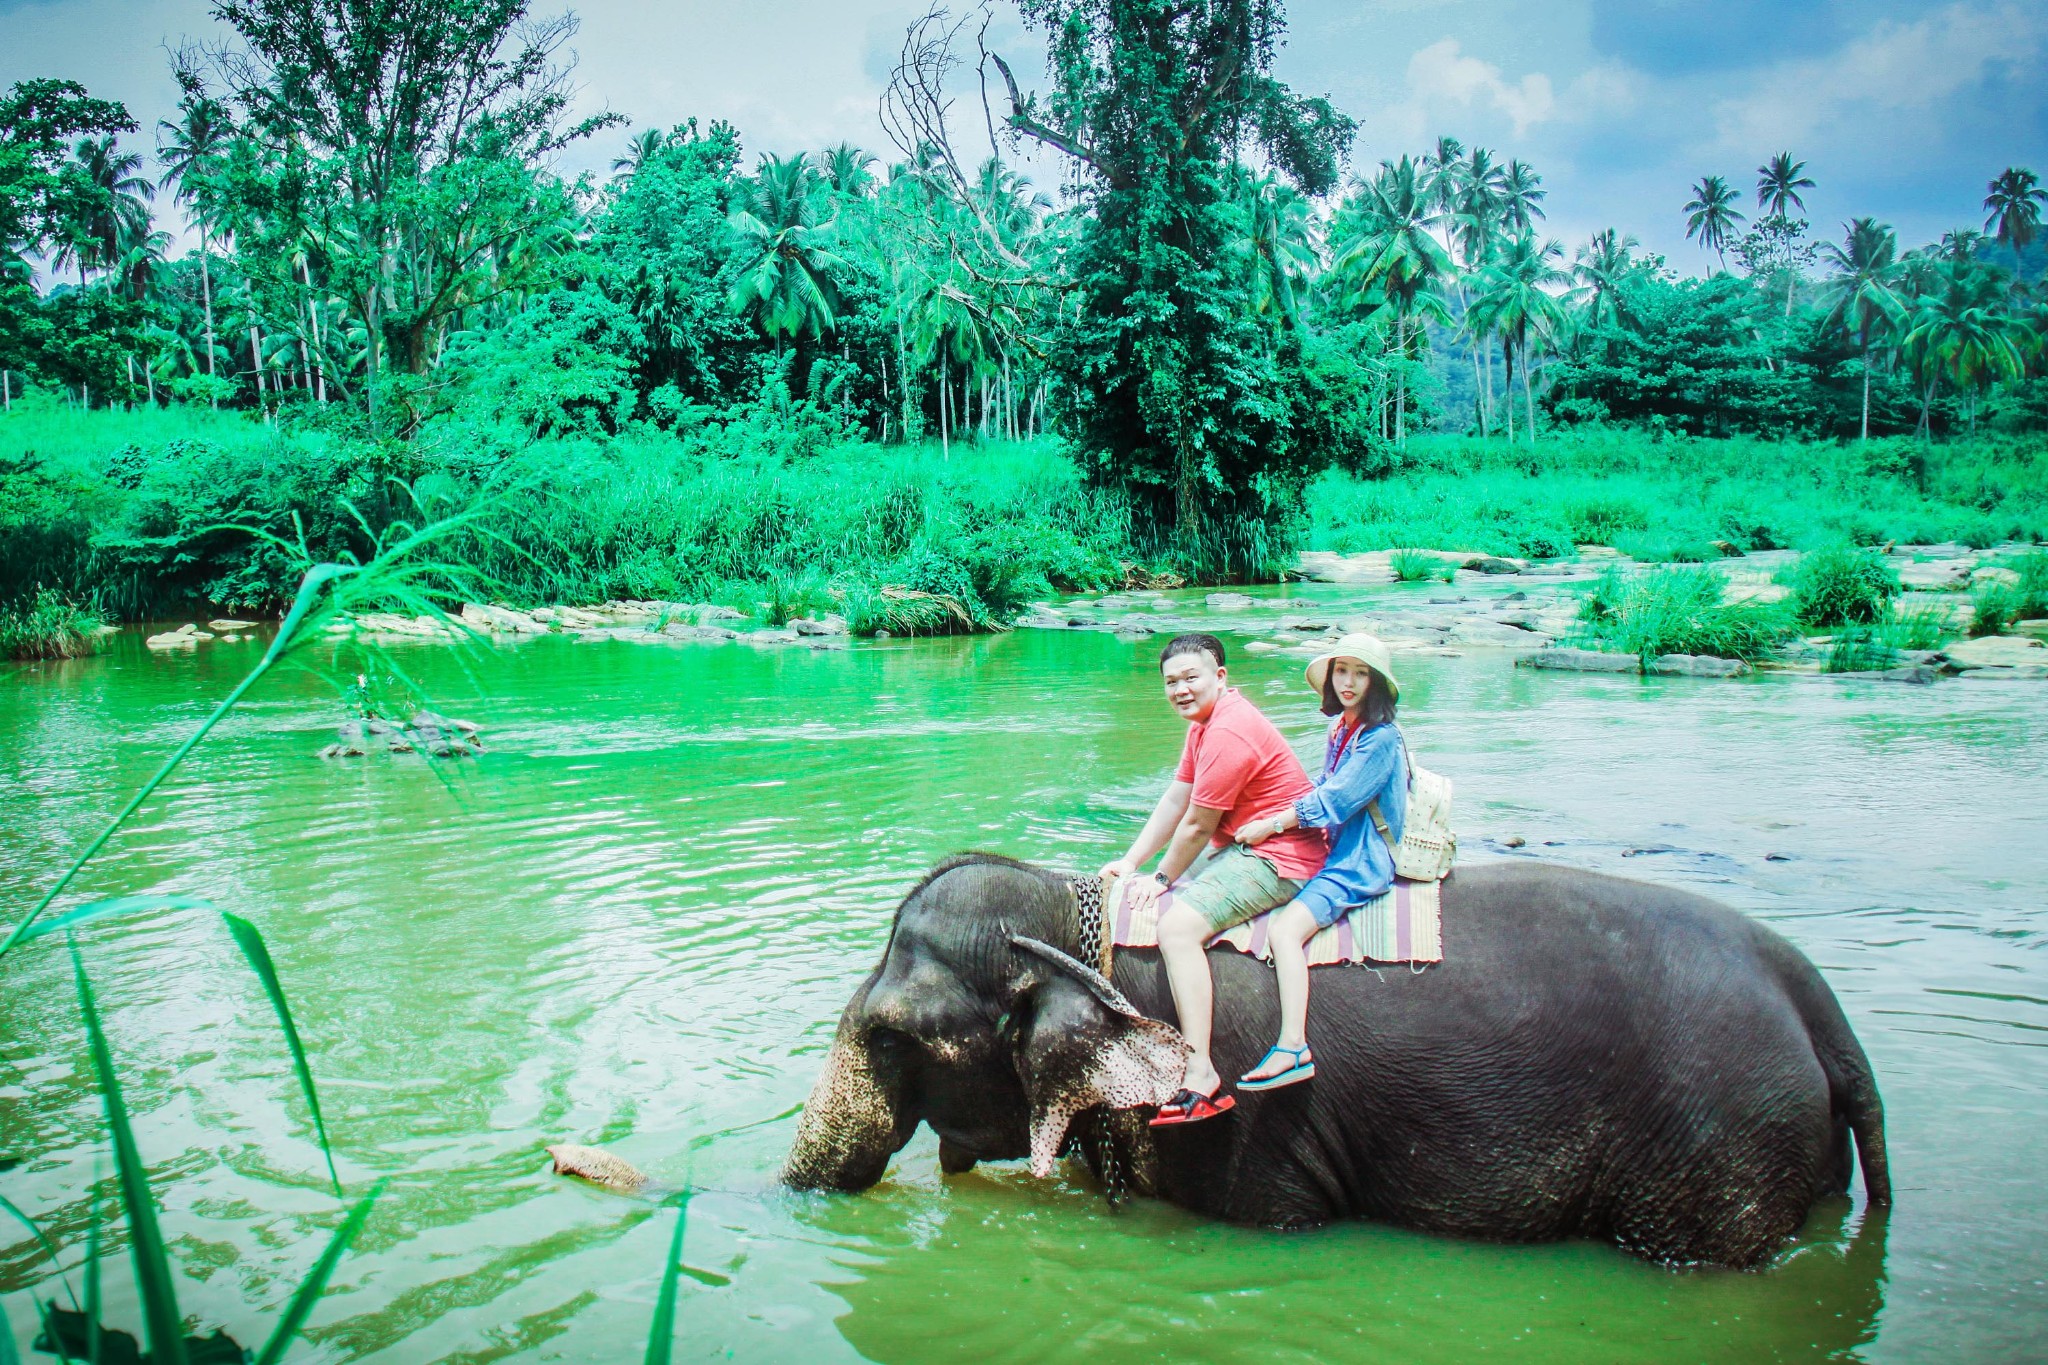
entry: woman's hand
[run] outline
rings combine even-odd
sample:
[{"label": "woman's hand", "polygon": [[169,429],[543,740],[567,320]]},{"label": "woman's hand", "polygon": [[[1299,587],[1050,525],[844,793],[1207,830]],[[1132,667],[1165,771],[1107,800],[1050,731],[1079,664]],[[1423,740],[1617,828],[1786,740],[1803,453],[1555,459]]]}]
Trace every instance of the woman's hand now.
[{"label": "woman's hand", "polygon": [[1132,874],[1135,870],[1135,864],[1129,857],[1117,859],[1103,866],[1097,876],[1106,882],[1112,882]]},{"label": "woman's hand", "polygon": [[1248,821],[1236,831],[1234,838],[1237,843],[1255,846],[1294,826],[1293,813],[1290,809]]}]

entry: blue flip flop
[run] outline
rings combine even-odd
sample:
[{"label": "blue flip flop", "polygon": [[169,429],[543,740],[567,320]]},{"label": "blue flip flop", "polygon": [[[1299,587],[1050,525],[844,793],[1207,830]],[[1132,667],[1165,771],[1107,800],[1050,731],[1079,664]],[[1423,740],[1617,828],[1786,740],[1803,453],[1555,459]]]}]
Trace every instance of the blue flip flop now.
[{"label": "blue flip flop", "polygon": [[1286,1055],[1294,1057],[1294,1066],[1271,1076],[1254,1079],[1249,1073],[1239,1080],[1238,1089],[1249,1091],[1263,1091],[1282,1087],[1311,1079],[1315,1074],[1315,1067],[1309,1046],[1296,1049],[1276,1046],[1270,1049],[1253,1070],[1258,1071],[1277,1056]]}]

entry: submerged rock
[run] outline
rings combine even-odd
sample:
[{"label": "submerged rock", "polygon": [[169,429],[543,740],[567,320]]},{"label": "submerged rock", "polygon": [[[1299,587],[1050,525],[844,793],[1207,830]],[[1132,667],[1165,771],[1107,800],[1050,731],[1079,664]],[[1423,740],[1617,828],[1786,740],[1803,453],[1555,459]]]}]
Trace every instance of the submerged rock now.
[{"label": "submerged rock", "polygon": [[834,636],[848,633],[845,619],[835,616],[827,616],[821,619],[816,619],[801,617],[791,619],[787,625],[801,636]]},{"label": "submerged rock", "polygon": [[232,618],[222,618],[209,621],[208,625],[210,629],[216,632],[235,632],[253,629],[256,623]]},{"label": "submerged rock", "polygon": [[1215,592],[1207,595],[1205,600],[1207,605],[1212,608],[1232,609],[1247,607],[1253,604],[1253,598],[1246,594],[1235,592]]},{"label": "submerged rock", "polygon": [[1646,671],[1654,674],[1668,676],[1725,677],[1746,675],[1752,672],[1751,666],[1744,661],[1719,657],[1685,654],[1666,654],[1655,659]]}]

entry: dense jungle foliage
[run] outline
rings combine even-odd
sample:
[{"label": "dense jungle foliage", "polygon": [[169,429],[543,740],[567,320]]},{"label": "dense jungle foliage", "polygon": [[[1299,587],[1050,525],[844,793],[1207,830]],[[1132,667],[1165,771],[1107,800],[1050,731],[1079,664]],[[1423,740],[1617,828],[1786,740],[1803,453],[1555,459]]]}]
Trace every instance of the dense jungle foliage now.
[{"label": "dense jungle foliage", "polygon": [[[2048,423],[2037,179],[2015,167],[1990,182],[1984,225],[1908,251],[1873,217],[1826,242],[1803,217],[1806,165],[1783,153],[1759,165],[1753,221],[1728,180],[1704,177],[1681,212],[1718,270],[1688,279],[1614,228],[1567,253],[1543,232],[1545,191],[1534,168],[1449,139],[1347,176],[1353,121],[1271,77],[1284,16],[1273,0],[1022,0],[1020,16],[1047,43],[1047,91],[1034,94],[941,11],[913,24],[883,105],[894,161],[845,143],[813,154],[751,156],[729,124],[628,131],[617,117],[569,118],[568,18],[533,22],[520,1],[220,0],[227,41],[174,54],[180,114],[145,134],[121,107],[62,80],[25,81],[0,99],[0,458],[0,598],[24,611],[48,588],[84,609],[136,617],[196,602],[275,610],[291,586],[276,536],[323,555],[360,554],[387,521],[489,500],[476,551],[507,593],[553,597],[729,595],[773,602],[895,585],[952,595],[990,622],[1032,594],[1169,573],[1204,579],[1271,576],[1296,546],[1447,545],[1560,554],[1577,538],[1625,540],[1650,557],[1696,558],[1705,543],[2042,534],[2034,434]],[[993,156],[976,160],[948,109],[970,74],[994,90],[997,141],[1053,148],[1071,170],[1057,202]],[[617,139],[610,175],[569,181],[552,169],[563,147]],[[158,214],[182,214],[195,244],[174,257]]]}]

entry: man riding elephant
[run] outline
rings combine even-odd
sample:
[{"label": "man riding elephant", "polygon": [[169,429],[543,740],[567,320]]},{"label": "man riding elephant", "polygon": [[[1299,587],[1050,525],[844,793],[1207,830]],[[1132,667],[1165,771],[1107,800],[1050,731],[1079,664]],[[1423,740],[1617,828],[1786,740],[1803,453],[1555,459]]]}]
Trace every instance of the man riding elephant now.
[{"label": "man riding elephant", "polygon": [[1174,777],[1127,854],[1100,870],[1106,885],[1128,876],[1163,849],[1156,873],[1138,879],[1125,893],[1133,908],[1147,907],[1212,847],[1220,850],[1159,918],[1159,944],[1182,1037],[1191,1049],[1181,1087],[1151,1122],[1158,1127],[1213,1118],[1234,1106],[1209,1055],[1213,987],[1204,946],[1216,934],[1290,902],[1323,865],[1329,845],[1319,829],[1296,828],[1264,838],[1256,848],[1231,841],[1245,824],[1308,795],[1312,786],[1300,762],[1272,723],[1227,680],[1224,646],[1213,634],[1195,633],[1174,637],[1159,656],[1166,699],[1189,726]]}]

